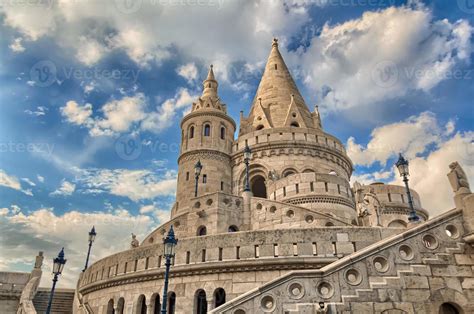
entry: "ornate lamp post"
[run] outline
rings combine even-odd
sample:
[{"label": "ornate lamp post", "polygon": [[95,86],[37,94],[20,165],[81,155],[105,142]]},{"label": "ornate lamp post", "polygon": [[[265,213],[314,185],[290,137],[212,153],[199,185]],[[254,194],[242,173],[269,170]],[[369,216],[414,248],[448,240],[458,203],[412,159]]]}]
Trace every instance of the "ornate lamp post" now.
[{"label": "ornate lamp post", "polygon": [[246,166],[246,179],[244,191],[250,191],[249,176],[249,163],[252,156],[252,152],[249,146],[246,143],[246,146],[244,150],[244,162]]},{"label": "ornate lamp post", "polygon": [[83,270],[83,272],[87,269],[90,255],[92,244],[94,242],[96,235],[95,227],[93,226],[90,232],[89,233],[89,244],[88,251],[86,259],[85,266]]},{"label": "ornate lamp post", "polygon": [[53,259],[53,269],[52,273],[54,274],[53,281],[53,285],[50,293],[46,314],[50,314],[51,310],[52,302],[56,284],[58,280],[58,276],[61,274],[65,264],[67,260],[65,259],[64,258],[64,248],[61,248],[63,249],[59,252],[58,257]]},{"label": "ornate lamp post", "polygon": [[169,272],[171,264],[171,258],[174,258],[176,244],[177,246],[178,239],[175,238],[174,233],[173,226],[171,226],[169,231],[166,237],[163,241],[164,245],[164,256],[166,260],[165,264],[166,268],[165,273],[163,293],[163,298],[161,314],[167,314],[167,294],[168,286]]},{"label": "ornate lamp post", "polygon": [[195,191],[194,196],[197,197],[198,193],[198,187],[199,177],[202,169],[202,165],[199,159],[198,161],[195,165]]},{"label": "ornate lamp post", "polygon": [[403,157],[401,153],[400,153],[398,161],[396,162],[396,166],[398,169],[401,177],[403,177],[403,182],[405,183],[406,191],[410,208],[410,212],[408,220],[413,223],[418,222],[420,219],[416,213],[408,183],[409,169],[409,164],[407,160]]}]

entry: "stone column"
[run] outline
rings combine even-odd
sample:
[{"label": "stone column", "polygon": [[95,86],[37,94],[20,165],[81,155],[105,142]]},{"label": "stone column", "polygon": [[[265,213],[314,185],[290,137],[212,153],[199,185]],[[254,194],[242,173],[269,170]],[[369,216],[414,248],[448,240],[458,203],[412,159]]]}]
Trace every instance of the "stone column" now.
[{"label": "stone column", "polygon": [[250,191],[244,191],[242,192],[243,202],[243,224],[245,227],[245,229],[243,228],[241,229],[247,230],[251,229],[250,228],[251,218],[251,199],[253,195],[254,194]]},{"label": "stone column", "polygon": [[465,229],[465,233],[463,237],[464,240],[472,245],[474,245],[474,194],[470,193],[472,194],[466,195],[463,199],[463,221],[464,219],[463,225]]},{"label": "stone column", "polygon": [[147,308],[147,314],[153,314],[154,311],[153,304],[154,303],[150,302],[146,304]]}]

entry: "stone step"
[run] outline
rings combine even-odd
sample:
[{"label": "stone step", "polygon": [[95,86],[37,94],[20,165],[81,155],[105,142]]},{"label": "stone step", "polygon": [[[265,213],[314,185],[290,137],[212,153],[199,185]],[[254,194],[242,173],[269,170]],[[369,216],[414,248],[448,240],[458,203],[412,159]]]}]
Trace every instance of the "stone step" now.
[{"label": "stone step", "polygon": [[[74,290],[70,289],[61,289],[55,291],[53,299],[51,313],[56,314],[71,314],[73,305],[74,295]],[[48,302],[49,301],[50,291],[46,289],[40,289],[36,294],[33,300],[33,303],[38,314],[39,313],[45,313],[47,308]]]}]

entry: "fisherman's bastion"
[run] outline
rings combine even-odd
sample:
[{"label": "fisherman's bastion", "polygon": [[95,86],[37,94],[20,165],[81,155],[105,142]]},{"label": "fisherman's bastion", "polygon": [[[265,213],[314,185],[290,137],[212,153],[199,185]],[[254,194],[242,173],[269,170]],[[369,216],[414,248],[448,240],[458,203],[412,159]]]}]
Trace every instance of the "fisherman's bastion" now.
[{"label": "fisherman's bastion", "polygon": [[[140,242],[135,238],[129,249],[96,261],[79,276],[73,302],[73,313],[96,314],[160,314],[164,279],[163,239],[172,226],[178,242],[170,273],[166,313],[198,314],[211,313],[245,314],[256,313],[428,313],[474,313],[474,198],[461,165],[455,161],[446,167],[447,178],[452,186],[455,207],[436,217],[431,217],[416,192],[405,187],[375,182],[369,185],[350,184],[353,165],[340,140],[325,132],[317,106],[311,112],[300,93],[280,53],[275,38],[258,88],[247,117],[241,112],[239,128],[227,111],[224,100],[219,98],[218,81],[211,66],[203,85],[202,96],[195,100],[190,111],[181,121],[181,146],[178,162],[177,193],[170,220],[158,227]],[[26,305],[36,289],[32,282],[20,300],[19,313],[28,313]],[[197,162],[203,166],[199,176],[194,175]],[[415,214],[420,220],[408,219]]]}]

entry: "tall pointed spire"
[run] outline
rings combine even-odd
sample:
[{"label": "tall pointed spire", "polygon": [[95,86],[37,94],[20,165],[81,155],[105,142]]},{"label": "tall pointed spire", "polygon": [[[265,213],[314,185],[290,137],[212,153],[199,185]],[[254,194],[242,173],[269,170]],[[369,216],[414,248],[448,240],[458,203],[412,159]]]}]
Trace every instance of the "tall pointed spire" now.
[{"label": "tall pointed spire", "polygon": [[211,63],[209,70],[206,80],[203,81],[203,91],[202,98],[210,97],[214,98],[218,97],[217,94],[218,83],[215,78],[213,70],[213,66]]},{"label": "tall pointed spire", "polygon": [[[278,40],[274,37],[272,45],[271,51],[266,64],[265,69],[255,96],[249,116],[241,127],[243,133],[250,132],[256,129],[266,128],[270,124],[272,128],[279,127],[297,126],[310,128],[313,127],[313,120],[311,114],[292,77],[279,51],[278,44]],[[262,110],[265,111],[265,115],[260,114]],[[268,124],[263,119],[269,119]]]}]

